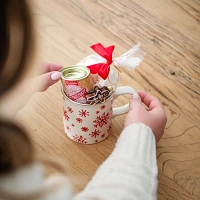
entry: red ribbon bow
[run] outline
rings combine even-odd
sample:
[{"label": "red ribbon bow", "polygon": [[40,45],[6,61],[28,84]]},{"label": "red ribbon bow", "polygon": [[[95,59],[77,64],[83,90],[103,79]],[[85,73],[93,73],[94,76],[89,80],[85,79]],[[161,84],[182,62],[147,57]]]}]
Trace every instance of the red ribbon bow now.
[{"label": "red ribbon bow", "polygon": [[112,60],[112,53],[115,47],[114,45],[105,48],[102,44],[98,43],[96,44],[91,46],[92,49],[102,57],[106,59],[108,61],[105,63],[100,63],[87,66],[90,70],[91,73],[94,74],[98,73],[98,75],[102,77],[104,80],[108,77],[110,70],[110,65],[113,61]]}]

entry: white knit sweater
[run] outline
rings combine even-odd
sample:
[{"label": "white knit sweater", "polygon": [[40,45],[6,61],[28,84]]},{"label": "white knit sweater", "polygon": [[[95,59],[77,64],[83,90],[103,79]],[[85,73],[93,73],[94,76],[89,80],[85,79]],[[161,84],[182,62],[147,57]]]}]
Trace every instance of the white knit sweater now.
[{"label": "white knit sweater", "polygon": [[[114,150],[107,160],[101,165],[92,179],[83,191],[74,197],[72,191],[70,184],[65,180],[66,184],[57,190],[48,194],[44,198],[36,200],[113,200],[155,200],[157,191],[157,172],[155,138],[150,128],[142,124],[132,124],[124,129],[118,141]],[[0,177],[0,189],[2,189],[13,192],[25,192],[34,190],[43,185],[47,186],[60,177],[55,175],[50,177],[43,182],[44,177],[43,166],[35,163],[34,165],[27,167],[7,176]]]}]

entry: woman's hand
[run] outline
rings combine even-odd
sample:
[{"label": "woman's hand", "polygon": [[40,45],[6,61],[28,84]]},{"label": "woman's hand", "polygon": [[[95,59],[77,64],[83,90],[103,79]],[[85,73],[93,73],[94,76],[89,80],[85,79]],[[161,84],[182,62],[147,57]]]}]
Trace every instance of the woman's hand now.
[{"label": "woman's hand", "polygon": [[47,90],[50,86],[54,84],[60,79],[62,74],[58,71],[62,68],[62,66],[55,64],[47,63],[43,63],[42,66],[42,70],[43,74],[35,78],[33,82],[34,91],[37,92],[42,92]]},{"label": "woman's hand", "polygon": [[[143,91],[139,91],[139,92],[134,94],[131,99],[130,102],[130,110],[126,117],[125,122],[125,127],[131,124],[138,123],[142,123],[150,127],[155,136],[156,141],[158,142],[161,138],[164,132],[165,124],[166,126],[167,118],[164,109],[161,103],[156,97],[152,96],[147,93]],[[148,108],[146,108],[141,104],[144,103],[144,104]]]},{"label": "woman's hand", "polygon": [[42,74],[34,78],[30,79],[26,79],[22,81],[15,87],[5,95],[4,96],[1,100],[0,109],[0,113],[4,115],[6,117],[13,118],[20,109],[22,109],[32,96],[35,92],[41,92],[46,91],[49,87],[57,82],[60,78],[62,74],[58,71],[62,68],[62,66],[54,64],[46,63],[41,65],[42,70]]}]

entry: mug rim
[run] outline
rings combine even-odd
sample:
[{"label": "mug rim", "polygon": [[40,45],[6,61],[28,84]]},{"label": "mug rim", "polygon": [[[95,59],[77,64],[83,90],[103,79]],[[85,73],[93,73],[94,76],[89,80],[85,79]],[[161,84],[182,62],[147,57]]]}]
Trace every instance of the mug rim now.
[{"label": "mug rim", "polygon": [[74,101],[67,97],[67,96],[64,92],[63,87],[61,87],[61,91],[64,97],[65,98],[75,104],[77,104],[83,106],[94,106],[105,103],[106,102],[111,99],[114,95],[114,90],[111,95],[111,96],[102,103],[92,105],[90,104],[84,104]]}]

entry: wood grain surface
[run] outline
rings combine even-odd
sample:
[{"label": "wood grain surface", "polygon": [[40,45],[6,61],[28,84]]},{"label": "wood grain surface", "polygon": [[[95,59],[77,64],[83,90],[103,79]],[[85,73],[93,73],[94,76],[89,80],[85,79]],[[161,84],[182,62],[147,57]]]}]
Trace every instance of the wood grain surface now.
[{"label": "wood grain surface", "polygon": [[[106,46],[115,44],[114,57],[121,55],[140,41],[147,54],[141,65],[135,71],[125,70],[121,76],[120,85],[129,85],[138,90],[142,89],[158,97],[164,105],[168,117],[168,121],[163,138],[157,145],[157,158],[159,174],[158,200],[200,200],[200,194],[200,67],[200,0],[195,0],[78,0],[29,0],[35,20],[37,42],[38,46],[35,57],[41,60],[66,65],[75,64],[86,56],[93,53],[89,46],[99,41]],[[91,178],[99,166],[111,153],[123,128],[124,116],[116,117],[113,121],[112,134],[103,142],[93,145],[80,145],[68,139],[63,130],[62,115],[62,104],[61,83],[59,82],[44,93],[36,94],[18,115],[18,118],[32,136],[38,153],[46,156],[51,155],[56,156],[68,162],[69,176],[74,184],[76,192],[82,190]],[[124,96],[116,100],[115,105],[121,105],[128,102],[130,96]],[[49,173],[53,171],[49,169]]]}]

